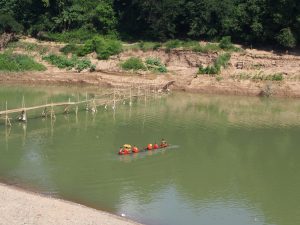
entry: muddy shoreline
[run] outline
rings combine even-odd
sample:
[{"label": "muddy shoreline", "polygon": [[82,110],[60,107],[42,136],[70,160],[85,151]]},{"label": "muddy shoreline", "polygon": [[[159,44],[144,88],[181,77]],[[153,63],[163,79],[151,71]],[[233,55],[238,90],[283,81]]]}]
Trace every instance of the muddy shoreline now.
[{"label": "muddy shoreline", "polygon": [[179,90],[187,92],[213,94],[231,95],[252,96],[262,96],[268,91],[268,95],[276,97],[300,98],[300,83],[295,81],[290,81],[286,80],[282,81],[266,81],[236,80],[227,78],[217,81],[215,77],[203,76],[193,77],[189,75],[175,75],[169,74],[165,75],[151,74],[141,75],[128,73],[124,74],[109,72],[96,72],[92,73],[88,72],[81,73],[71,72],[58,72],[54,73],[44,72],[28,72],[24,73],[0,73],[0,84],[48,85],[78,86],[115,87],[120,87],[124,88],[142,86],[150,86],[158,88],[161,88],[170,81],[174,81],[173,85],[169,87],[172,90]]}]

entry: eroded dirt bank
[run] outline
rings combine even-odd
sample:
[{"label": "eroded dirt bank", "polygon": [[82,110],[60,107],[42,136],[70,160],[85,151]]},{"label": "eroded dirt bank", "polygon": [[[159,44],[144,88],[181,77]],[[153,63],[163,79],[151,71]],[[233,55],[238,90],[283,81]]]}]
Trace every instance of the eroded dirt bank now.
[{"label": "eroded dirt bank", "polygon": [[0,84],[27,84],[32,85],[45,84],[68,85],[92,85],[102,87],[125,87],[147,85],[156,86],[160,88],[171,81],[175,81],[170,89],[201,93],[220,94],[253,96],[268,95],[280,97],[300,97],[300,82],[296,81],[260,81],[228,79],[224,78],[218,82],[215,77],[203,76],[194,77],[189,75],[171,75],[173,74],[163,75],[150,74],[144,75],[137,75],[121,74],[110,72],[111,73],[96,72],[92,73],[60,72],[53,73],[45,72],[39,73],[8,73],[0,75]]},{"label": "eroded dirt bank", "polygon": [[[92,72],[84,71],[79,73],[58,68],[42,60],[42,55],[38,54],[38,50],[31,51],[17,47],[12,50],[16,53],[31,55],[48,69],[44,72],[8,73],[0,72],[0,84],[8,83],[31,84],[31,85],[40,84],[81,85],[90,85],[112,87],[125,87],[143,85],[153,85],[161,87],[173,80],[174,84],[169,88],[191,92],[208,93],[257,96],[262,95],[284,97],[300,97],[300,55],[296,52],[282,53],[252,49],[243,49],[239,52],[233,52],[227,67],[222,69],[221,73],[217,75],[203,75],[197,74],[199,66],[206,66],[211,65],[221,52],[201,53],[183,49],[171,49],[169,52],[164,49],[150,50],[146,51],[129,49],[124,51],[118,55],[110,57],[110,60],[98,60],[93,53],[87,56],[96,67],[96,72]],[[155,58],[159,58],[163,64],[167,67],[168,73],[160,74],[147,71],[128,72],[124,71],[120,68],[120,63],[131,57],[137,57],[144,60],[150,57]],[[47,48],[48,53],[61,54],[59,50],[66,44],[61,43],[47,42],[40,42],[35,39],[26,37],[20,41],[23,45],[27,43],[36,44],[37,48]],[[280,74],[282,80],[265,79],[276,74]]]}]

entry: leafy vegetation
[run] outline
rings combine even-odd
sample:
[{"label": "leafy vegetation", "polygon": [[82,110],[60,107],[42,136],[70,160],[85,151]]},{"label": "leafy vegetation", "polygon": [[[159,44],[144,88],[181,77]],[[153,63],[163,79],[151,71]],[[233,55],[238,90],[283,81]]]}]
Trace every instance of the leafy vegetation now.
[{"label": "leafy vegetation", "polygon": [[4,54],[0,54],[0,71],[16,72],[25,71],[42,71],[46,70],[45,66],[44,66],[41,64],[36,62],[35,60],[28,56],[24,55],[7,53],[2,53]]},{"label": "leafy vegetation", "polygon": [[167,68],[166,67],[161,61],[159,58],[154,58],[150,57],[145,60],[145,62],[143,62],[140,58],[134,57],[132,57],[128,59],[121,64],[122,69],[127,70],[148,70],[154,72],[162,73],[166,73],[167,72]]},{"label": "leafy vegetation", "polygon": [[156,72],[162,73],[166,73],[167,71],[167,69],[165,65],[160,62],[162,61],[158,58],[152,58],[150,57],[145,60],[146,65],[149,71],[150,70]]},{"label": "leafy vegetation", "polygon": [[212,75],[219,74],[221,71],[221,67],[226,68],[231,57],[232,56],[228,53],[224,53],[224,54],[218,56],[215,60],[213,64],[213,65],[205,67],[201,66],[200,65],[198,73],[201,74],[207,74]]},{"label": "leafy vegetation", "polygon": [[98,59],[102,59],[104,60],[109,58],[110,56],[118,54],[123,51],[122,50],[122,45],[120,41],[112,39],[106,39],[100,36],[95,36],[94,38],[87,41],[85,43],[83,47],[79,48],[77,52],[78,56],[84,56],[95,51],[97,54]]},{"label": "leafy vegetation", "polygon": [[140,58],[134,57],[132,57],[128,59],[121,64],[122,69],[127,70],[145,70],[147,69],[143,62]]},{"label": "leafy vegetation", "polygon": [[[289,48],[296,47],[300,39],[299,19],[300,9],[298,0],[273,1],[267,0],[228,0],[224,1],[216,0],[163,0],[159,1],[141,0],[130,1],[120,0],[38,0],[31,1],[8,0],[0,0],[0,32],[16,32],[29,34],[58,41],[68,42],[83,43],[97,35],[107,35],[118,36],[132,40],[140,39],[165,41],[169,39],[175,39],[166,44],[167,49],[177,48],[180,42],[176,39],[194,39],[217,40],[224,36],[231,36],[234,42],[239,42],[247,44],[271,44]],[[227,48],[225,38],[219,48]]]},{"label": "leafy vegetation", "polygon": [[95,70],[95,66],[92,64],[90,60],[86,59],[79,59],[78,57],[74,56],[71,58],[67,58],[66,56],[60,55],[50,54],[48,55],[43,57],[43,61],[44,60],[62,69],[67,69],[69,70],[74,68],[76,71],[80,72],[85,69]]}]

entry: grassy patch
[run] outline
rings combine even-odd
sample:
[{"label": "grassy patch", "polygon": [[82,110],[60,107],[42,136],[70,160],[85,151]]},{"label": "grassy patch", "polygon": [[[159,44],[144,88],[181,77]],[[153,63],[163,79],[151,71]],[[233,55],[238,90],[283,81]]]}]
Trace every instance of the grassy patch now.
[{"label": "grassy patch", "polygon": [[200,65],[198,73],[201,74],[207,74],[212,75],[219,74],[221,71],[222,67],[225,68],[226,68],[231,57],[232,56],[228,53],[224,53],[224,54],[218,56],[215,60],[213,64],[213,65],[205,67],[201,66]]},{"label": "grassy patch", "polygon": [[242,73],[235,75],[231,76],[231,78],[241,80],[245,80],[262,81],[281,81],[285,78],[284,77],[282,73],[269,74],[265,74],[262,72],[260,72],[256,74],[255,75],[247,73]]},{"label": "grassy patch", "polygon": [[95,66],[91,63],[91,61],[87,59],[79,59],[78,57],[74,56],[72,58],[68,58],[65,56],[50,54],[51,55],[44,56],[43,59],[51,64],[56,66],[61,69],[67,69],[69,70],[74,68],[76,71],[80,72],[85,69],[95,70]]},{"label": "grassy patch", "polygon": [[127,70],[145,70],[147,69],[143,62],[140,58],[134,57],[132,57],[128,59],[121,64],[122,69]]},{"label": "grassy patch", "polygon": [[46,67],[39,63],[38,63],[32,58],[26,55],[3,53],[5,54],[0,54],[0,71],[18,72],[25,71],[42,71],[46,70]]},{"label": "grassy patch", "polygon": [[42,55],[46,53],[49,49],[46,47],[39,45],[35,43],[31,43],[19,41],[15,42],[10,42],[7,47],[9,49],[14,49],[19,48],[24,50],[28,52],[37,52],[41,54]]},{"label": "grassy patch", "polygon": [[161,43],[155,42],[144,42],[142,41],[138,43],[139,48],[143,51],[156,50],[160,48],[161,47]]},{"label": "grassy patch", "polygon": [[266,75],[262,73],[259,73],[250,78],[253,80],[270,81],[282,81],[283,79],[283,75],[282,73],[268,74]]},{"label": "grassy patch", "polygon": [[199,44],[192,47],[192,51],[197,52],[206,53],[213,52],[217,52],[221,50],[219,46],[219,45],[211,43],[208,43],[204,45],[201,45],[198,43]]},{"label": "grassy patch", "polygon": [[49,32],[44,34],[43,35],[40,39],[50,41],[62,42],[67,43],[83,43],[88,40],[94,38],[97,34],[97,33],[84,29],[76,29],[78,30],[73,30],[60,33],[53,33]]}]

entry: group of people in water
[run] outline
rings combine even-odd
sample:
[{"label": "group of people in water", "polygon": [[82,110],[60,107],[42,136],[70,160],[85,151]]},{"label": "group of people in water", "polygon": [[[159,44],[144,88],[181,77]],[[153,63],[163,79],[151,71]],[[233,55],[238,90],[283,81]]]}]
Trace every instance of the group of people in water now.
[{"label": "group of people in water", "polygon": [[[134,153],[138,153],[140,151],[136,145],[133,145],[133,147],[130,146],[132,145],[126,144],[122,147],[120,147],[119,154],[121,155]],[[164,148],[168,146],[168,144],[165,139],[162,139],[160,144],[154,143],[156,144],[148,144],[146,148],[142,149],[145,150],[153,150],[161,148]]]}]

